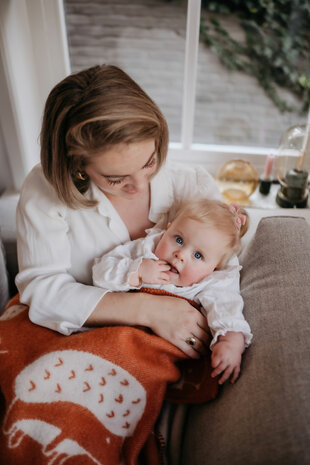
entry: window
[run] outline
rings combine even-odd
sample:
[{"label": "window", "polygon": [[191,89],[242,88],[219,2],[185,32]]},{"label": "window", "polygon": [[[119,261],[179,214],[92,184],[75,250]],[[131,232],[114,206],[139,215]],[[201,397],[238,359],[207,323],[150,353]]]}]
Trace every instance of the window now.
[{"label": "window", "polygon": [[163,112],[167,120],[172,140],[180,140],[185,49],[187,2],[173,2],[165,0],[135,0],[128,2],[117,0],[102,0],[90,3],[73,0],[64,0],[68,39],[72,71],[78,71],[91,66],[104,63],[112,64],[120,67],[136,80],[158,105]]},{"label": "window", "polygon": [[[266,94],[254,76],[250,76],[240,71],[229,70],[204,42],[205,36],[202,32],[215,19],[238,44],[245,44],[245,36],[237,15],[227,14],[227,5],[241,3],[236,0],[232,2],[215,2],[195,0],[135,0],[131,2],[104,0],[88,5],[71,0],[65,0],[65,6],[70,53],[73,71],[102,62],[112,63],[121,67],[137,80],[161,108],[167,119],[170,132],[170,157],[192,163],[204,163],[213,174],[220,165],[229,159],[239,157],[251,159],[256,167],[262,170],[266,155],[277,148],[281,135],[288,127],[306,120],[305,114],[301,115],[298,109],[303,103],[287,91],[277,88],[281,97],[296,106],[295,111],[282,113]],[[292,35],[293,30],[286,33],[288,38]],[[275,13],[274,20],[278,22],[279,18]],[[254,18],[244,17],[248,21]]]},{"label": "window", "polygon": [[[228,144],[234,146],[269,147],[277,147],[282,133],[292,125],[305,122],[306,115],[301,113],[304,102],[300,96],[304,88],[298,81],[302,79],[307,66],[300,61],[306,59],[307,55],[301,56],[301,50],[310,56],[310,44],[309,35],[306,29],[307,23],[300,17],[307,12],[306,3],[310,6],[308,1],[302,6],[293,1],[283,1],[280,9],[278,1],[255,1],[255,9],[252,2],[229,1],[220,2],[202,1],[200,42],[199,46],[194,138],[194,142],[210,144]],[[293,85],[298,88],[295,93],[291,91]],[[276,80],[282,83],[283,87],[277,85]]]},{"label": "window", "polygon": [[[200,18],[211,18],[210,11],[201,10],[201,5],[242,5],[254,2],[235,0],[212,1],[198,0],[107,0],[84,2],[76,0],[20,0],[0,3],[0,33],[2,44],[0,75],[2,83],[0,96],[5,103],[1,110],[1,128],[15,187],[19,188],[26,174],[39,159],[39,129],[45,99],[52,86],[70,72],[68,41],[69,45],[72,72],[102,61],[112,63],[122,67],[137,80],[158,104],[166,116],[170,131],[170,144],[169,157],[191,163],[202,163],[214,174],[220,165],[232,158],[240,157],[250,159],[258,171],[263,169],[266,154],[277,148],[282,132],[291,125],[307,119],[306,115],[279,112],[253,78],[236,71],[228,71],[218,59],[199,39]],[[289,42],[302,25],[306,26],[304,41],[308,67],[310,41],[304,17],[309,21],[309,15],[302,15],[292,11],[292,20],[289,28],[285,54],[289,49]],[[235,37],[243,39],[242,32],[235,19],[215,10],[212,14]],[[306,91],[310,92],[309,68],[304,72],[303,83]],[[310,0],[302,2],[283,1],[287,5],[299,4],[310,11]],[[261,1],[255,3],[278,6],[275,0]],[[92,21],[92,34],[88,33]],[[90,43],[85,45],[87,34]]]}]

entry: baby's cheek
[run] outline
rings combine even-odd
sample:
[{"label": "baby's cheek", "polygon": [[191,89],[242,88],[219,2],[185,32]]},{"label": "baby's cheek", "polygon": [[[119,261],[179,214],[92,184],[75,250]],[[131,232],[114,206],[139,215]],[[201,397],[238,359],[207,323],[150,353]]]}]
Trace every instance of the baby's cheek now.
[{"label": "baby's cheek", "polygon": [[212,267],[200,266],[191,266],[185,268],[182,273],[182,282],[180,285],[184,286],[188,286],[199,282],[210,274],[212,273],[213,269]]},{"label": "baby's cheek", "polygon": [[167,260],[168,258],[168,248],[165,243],[161,242],[160,241],[156,248],[154,254],[161,260]]},{"label": "baby's cheek", "polygon": [[198,282],[200,280],[197,271],[194,267],[192,267],[188,266],[182,269],[180,280],[181,280],[180,285],[183,286],[189,286],[193,284]]}]

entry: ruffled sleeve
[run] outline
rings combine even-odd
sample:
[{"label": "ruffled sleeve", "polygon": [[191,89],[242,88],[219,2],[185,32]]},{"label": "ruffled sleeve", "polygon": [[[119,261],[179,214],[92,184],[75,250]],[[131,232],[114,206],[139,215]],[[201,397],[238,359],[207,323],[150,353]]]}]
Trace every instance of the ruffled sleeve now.
[{"label": "ruffled sleeve", "polygon": [[253,336],[249,325],[245,319],[243,313],[243,300],[239,288],[239,272],[241,268],[238,264],[238,260],[235,256],[226,268],[222,270],[215,271],[211,276],[206,287],[196,296],[196,300],[202,305],[202,310],[206,317],[213,337],[210,346],[211,350],[220,335],[224,335],[229,331],[239,332],[243,333],[245,340],[245,348],[250,344]]}]

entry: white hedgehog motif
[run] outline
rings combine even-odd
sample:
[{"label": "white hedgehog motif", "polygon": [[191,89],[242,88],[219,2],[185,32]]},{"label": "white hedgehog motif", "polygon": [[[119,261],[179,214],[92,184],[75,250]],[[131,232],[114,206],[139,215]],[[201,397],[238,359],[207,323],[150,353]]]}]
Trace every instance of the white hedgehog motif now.
[{"label": "white hedgehog motif", "polygon": [[98,461],[75,441],[69,439],[65,439],[52,449],[51,450],[47,450],[49,443],[53,441],[61,432],[61,430],[53,425],[40,420],[32,419],[25,419],[16,422],[8,433],[9,435],[9,447],[12,448],[18,447],[25,435],[29,436],[37,442],[41,444],[43,454],[48,457],[51,457],[47,465],[62,465],[71,457],[79,455],[87,455],[96,465],[102,465]]},{"label": "white hedgehog motif", "polygon": [[104,426],[108,430],[115,435],[123,437],[131,436],[144,411],[146,402],[146,392],[142,385],[135,378],[122,368],[98,356],[87,352],[75,350],[65,350],[52,352],[41,357],[21,371],[15,381],[15,391],[17,398],[27,403],[35,403],[70,402],[81,405],[91,411]]},{"label": "white hedgehog motif", "polygon": [[29,308],[25,305],[21,304],[16,304],[18,305],[14,305],[6,309],[2,315],[0,316],[0,320],[3,321],[12,319],[22,312],[28,309]]}]

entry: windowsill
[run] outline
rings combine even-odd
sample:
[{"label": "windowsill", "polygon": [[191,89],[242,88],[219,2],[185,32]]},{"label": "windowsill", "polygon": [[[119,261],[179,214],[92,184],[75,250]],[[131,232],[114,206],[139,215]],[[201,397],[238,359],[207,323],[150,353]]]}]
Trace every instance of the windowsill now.
[{"label": "windowsill", "polygon": [[288,211],[293,210],[297,211],[306,210],[309,208],[309,200],[307,208],[282,208],[278,205],[276,201],[276,197],[277,193],[281,186],[277,183],[271,185],[270,193],[268,195],[264,195],[259,192],[259,185],[253,194],[249,197],[249,203],[245,206],[249,208],[253,208],[270,209],[272,210],[277,209]]},{"label": "windowsill", "polygon": [[241,159],[251,162],[251,163],[258,173],[263,173],[267,155],[275,152],[274,148],[251,147],[224,145],[198,144],[192,144],[190,148],[186,149],[182,148],[182,143],[170,142],[169,144],[168,157],[170,160],[193,165],[202,165],[215,177],[218,170],[222,166],[227,162],[232,160]]}]

